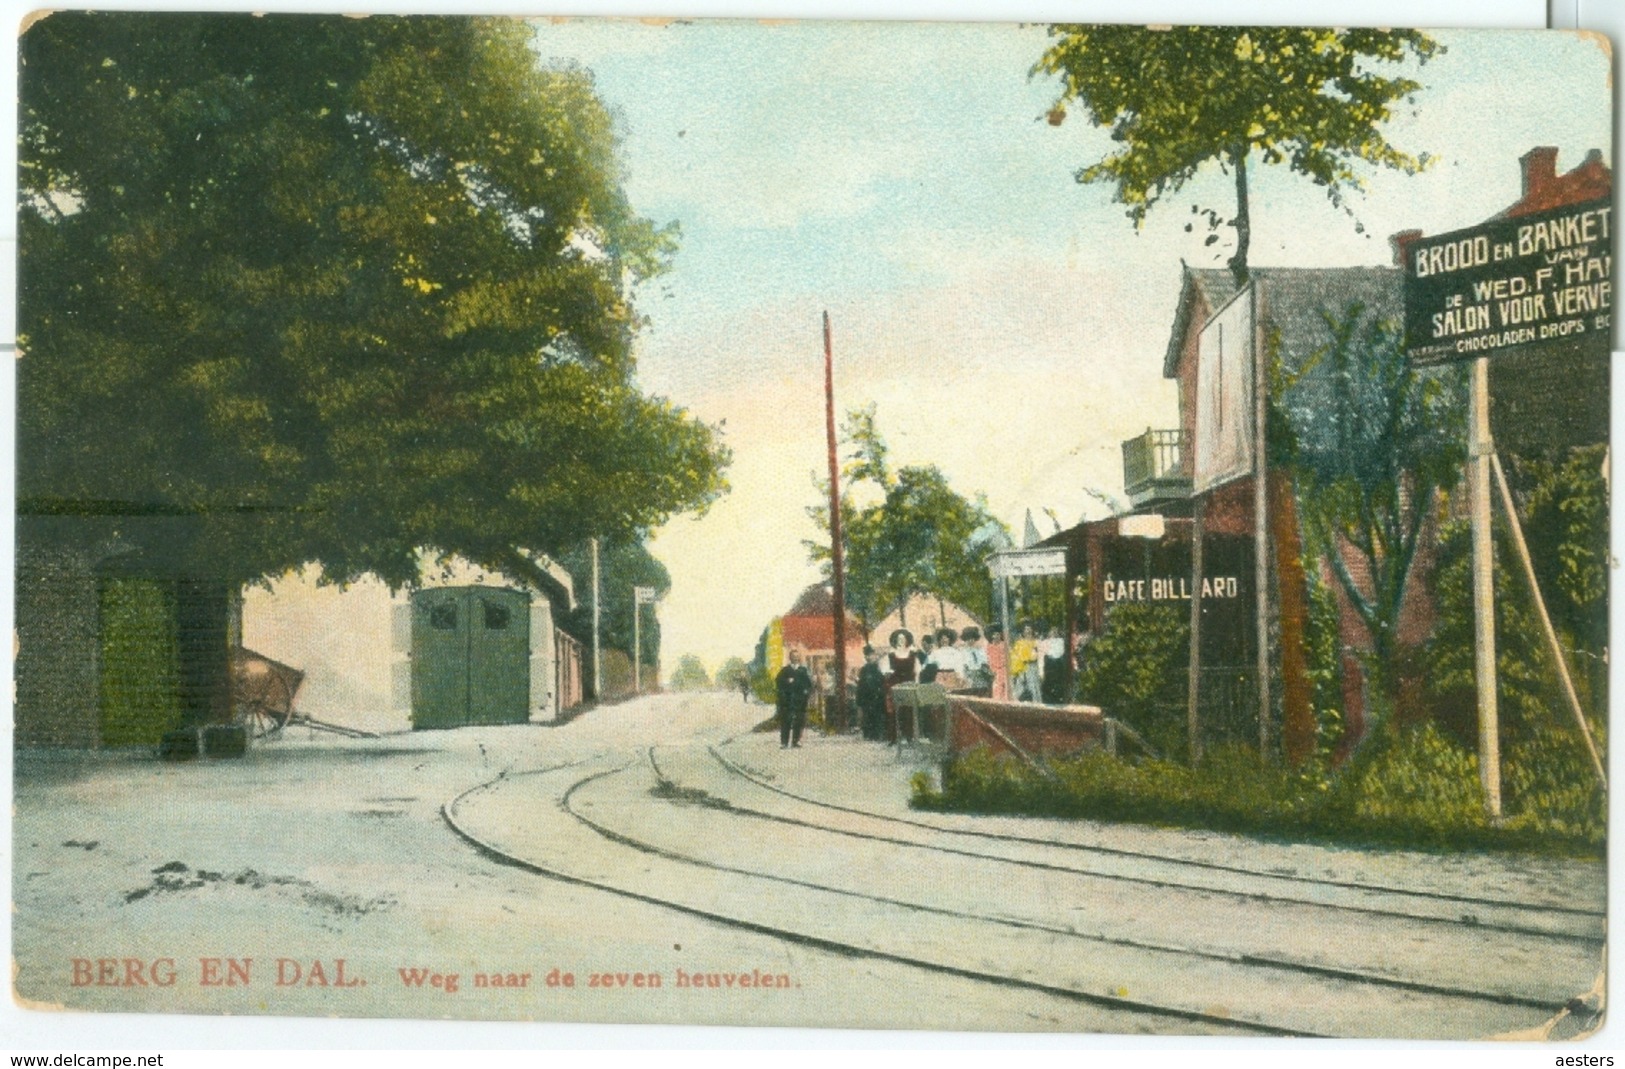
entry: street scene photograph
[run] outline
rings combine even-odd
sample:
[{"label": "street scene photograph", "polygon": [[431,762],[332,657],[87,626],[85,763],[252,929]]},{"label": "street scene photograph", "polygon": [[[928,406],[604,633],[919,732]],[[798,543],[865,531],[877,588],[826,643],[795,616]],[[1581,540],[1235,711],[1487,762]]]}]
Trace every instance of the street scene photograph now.
[{"label": "street scene photograph", "polygon": [[1606,1037],[1614,46],[1595,31],[719,19],[58,11],[28,15],[18,34],[16,401],[11,881],[12,1000],[58,1022],[127,1014],[284,1019],[435,1021],[1288,1040],[1521,1041],[1583,1052]]}]

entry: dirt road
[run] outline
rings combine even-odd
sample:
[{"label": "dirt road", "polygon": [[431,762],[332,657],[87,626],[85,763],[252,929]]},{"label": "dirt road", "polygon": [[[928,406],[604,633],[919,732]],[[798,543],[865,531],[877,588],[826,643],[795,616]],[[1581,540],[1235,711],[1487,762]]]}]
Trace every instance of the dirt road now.
[{"label": "dirt road", "polygon": [[17,765],[14,944],[17,994],[40,1004],[95,1010],[1116,1033],[1480,1037],[1540,1026],[1595,983],[1602,959],[1603,866],[1584,862],[1339,850],[1161,829],[913,813],[906,805],[909,775],[929,767],[928,755],[816,735],[791,752],[749,729],[767,710],[710,694],[661,697],[595,711],[565,726],[468,729],[360,741],[295,735],[257,748],[245,761],[166,766],[145,755],[22,754]]}]

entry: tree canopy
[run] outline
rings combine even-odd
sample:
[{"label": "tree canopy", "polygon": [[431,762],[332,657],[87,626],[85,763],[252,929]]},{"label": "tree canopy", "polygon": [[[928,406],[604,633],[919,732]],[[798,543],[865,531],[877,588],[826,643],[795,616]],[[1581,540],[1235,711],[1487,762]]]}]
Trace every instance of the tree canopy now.
[{"label": "tree canopy", "polygon": [[[661,633],[656,612],[644,608],[641,623],[634,629],[634,585],[654,588],[658,600],[671,589],[670,574],[664,565],[649,552],[641,538],[605,540],[600,546],[599,579],[602,590],[599,639],[604,650],[620,650],[631,656],[636,631],[641,649],[643,665],[660,663]],[[561,556],[560,563],[571,575],[576,606],[565,622],[566,629],[591,648],[593,583],[590,542],[576,545]]]},{"label": "tree canopy", "polygon": [[1246,167],[1255,152],[1265,163],[1284,165],[1324,187],[1335,204],[1361,183],[1354,161],[1413,172],[1427,163],[1390,145],[1378,127],[1391,117],[1393,105],[1422,87],[1394,69],[1409,60],[1423,63],[1441,49],[1432,38],[1416,30],[1188,26],[1167,28],[1064,24],[1050,27],[1052,43],[1033,70],[1060,77],[1061,95],[1049,119],[1058,124],[1072,101],[1084,107],[1095,125],[1108,128],[1117,147],[1100,161],[1077,171],[1078,182],[1110,182],[1137,226],[1157,200],[1177,192],[1206,164],[1215,160],[1233,171],[1237,184],[1236,249],[1230,266],[1244,280],[1250,236]]},{"label": "tree canopy", "polygon": [[[1392,695],[1399,682],[1399,624],[1416,556],[1430,517],[1435,518],[1439,492],[1456,484],[1464,460],[1465,416],[1460,366],[1418,370],[1405,356],[1400,324],[1375,317],[1356,301],[1340,311],[1322,311],[1327,340],[1289,378],[1278,366],[1270,395],[1284,399],[1270,429],[1275,462],[1291,466],[1302,490],[1304,526],[1313,547],[1325,561],[1371,637],[1373,678]],[[1363,558],[1368,579],[1362,582],[1352,574],[1345,554],[1351,550]],[[1298,382],[1313,375],[1322,389],[1294,390]]]},{"label": "tree canopy", "polygon": [[692,654],[686,654],[679,658],[678,664],[671,677],[670,686],[673,691],[692,691],[708,689],[712,684],[712,680],[699,657]]},{"label": "tree canopy", "polygon": [[[934,465],[891,468],[888,447],[878,428],[873,406],[849,412],[842,428],[848,451],[842,467],[842,521],[848,606],[867,622],[875,619],[911,594],[926,592],[970,608],[986,601],[989,581],[984,558],[975,536],[988,527],[1003,529],[981,497],[971,501],[954,490],[943,473]],[[830,548],[827,542],[807,542],[810,557],[829,569]],[[823,504],[807,510],[825,532],[829,531],[829,507]],[[865,493],[879,498],[862,507],[854,502]]]},{"label": "tree canopy", "polygon": [[632,284],[662,268],[676,236],[635,215],[623,194],[613,124],[586,71],[539,67],[524,23],[494,19],[57,12],[32,24],[21,40],[18,492],[24,508],[117,515],[156,511],[197,516],[200,535],[181,550],[187,568],[242,581],[315,560],[333,580],[372,572],[395,584],[415,579],[420,546],[458,554],[524,576],[521,548],[556,550],[592,534],[627,537],[719,494],[726,455],[709,428],[634,384]]},{"label": "tree canopy", "polygon": [[726,659],[716,672],[715,679],[717,686],[721,687],[734,688],[739,686],[741,680],[748,683],[750,676],[750,670],[748,664],[740,657],[734,656]]}]

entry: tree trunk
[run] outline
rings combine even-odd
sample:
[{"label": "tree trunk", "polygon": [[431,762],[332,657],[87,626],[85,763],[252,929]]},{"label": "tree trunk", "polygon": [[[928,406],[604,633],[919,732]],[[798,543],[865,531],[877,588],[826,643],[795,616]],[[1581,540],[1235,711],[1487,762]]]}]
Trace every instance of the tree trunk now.
[{"label": "tree trunk", "polygon": [[1245,285],[1249,279],[1248,256],[1250,241],[1250,219],[1246,163],[1249,146],[1243,145],[1232,151],[1231,158],[1235,173],[1237,206],[1234,222],[1237,238],[1236,249],[1228,265],[1238,285]]},{"label": "tree trunk", "polygon": [[1290,476],[1278,467],[1270,472],[1269,489],[1272,498],[1270,512],[1276,562],[1282,686],[1282,747],[1289,766],[1299,766],[1312,755],[1315,748],[1316,726],[1306,652],[1304,643],[1308,617],[1307,582],[1302,565],[1302,547],[1295,500]]}]

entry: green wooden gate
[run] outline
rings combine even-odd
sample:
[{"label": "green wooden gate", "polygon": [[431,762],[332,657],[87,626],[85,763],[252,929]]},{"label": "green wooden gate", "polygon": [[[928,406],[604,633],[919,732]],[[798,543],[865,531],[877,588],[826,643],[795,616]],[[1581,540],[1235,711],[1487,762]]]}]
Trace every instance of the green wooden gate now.
[{"label": "green wooden gate", "polygon": [[132,576],[106,576],[99,581],[99,703],[101,743],[109,746],[156,745],[165,732],[180,726],[183,718],[179,689],[176,607],[173,583]]},{"label": "green wooden gate", "polygon": [[412,596],[412,721],[415,729],[521,723],[529,719],[529,597],[523,592],[504,588],[476,586],[439,588],[417,591]]}]

